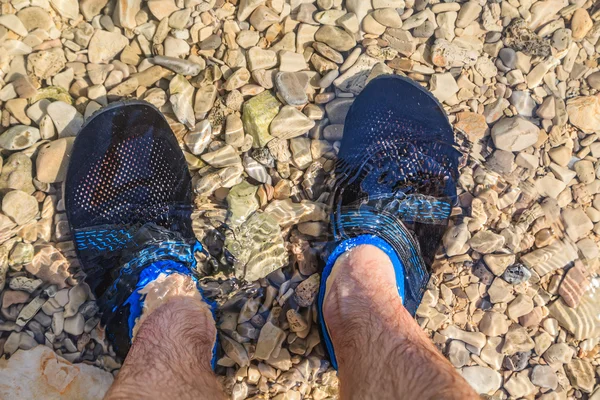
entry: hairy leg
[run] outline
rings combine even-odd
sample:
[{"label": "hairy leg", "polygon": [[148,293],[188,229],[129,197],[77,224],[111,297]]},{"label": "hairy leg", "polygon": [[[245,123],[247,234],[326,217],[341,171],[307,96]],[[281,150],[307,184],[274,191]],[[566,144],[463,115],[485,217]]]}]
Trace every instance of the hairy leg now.
[{"label": "hairy leg", "polygon": [[[210,310],[197,293],[196,287],[188,285],[185,290],[181,290],[180,281],[173,282],[170,278],[148,289],[144,312],[141,320],[136,326],[133,344],[115,381],[104,399],[111,400],[139,398],[148,399],[189,399],[200,400],[224,399],[225,395],[211,368],[212,351],[216,338],[216,327]],[[180,276],[173,276],[173,279],[187,279]],[[174,286],[178,286],[176,290],[166,289]]]},{"label": "hairy leg", "polygon": [[339,257],[328,280],[323,311],[336,354],[339,370],[341,399],[475,399],[479,398],[453,367],[437,350],[402,304],[398,295],[393,267],[386,254],[374,246],[362,245]]}]

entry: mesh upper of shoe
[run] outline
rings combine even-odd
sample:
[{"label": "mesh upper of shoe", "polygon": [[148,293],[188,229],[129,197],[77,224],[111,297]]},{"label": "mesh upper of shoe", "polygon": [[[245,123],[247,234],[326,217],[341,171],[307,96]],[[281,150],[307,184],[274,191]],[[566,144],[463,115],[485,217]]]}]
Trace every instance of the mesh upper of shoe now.
[{"label": "mesh upper of shoe", "polygon": [[382,237],[394,247],[405,265],[406,291],[405,305],[413,314],[416,310],[429,277],[429,269],[446,227],[456,195],[455,181],[458,175],[458,159],[460,154],[454,147],[453,131],[441,106],[433,96],[413,81],[397,76],[384,76],[371,81],[356,99],[348,113],[336,168],[336,181],[332,198],[332,223],[335,239],[340,240],[368,233]]},{"label": "mesh upper of shoe", "polygon": [[65,199],[69,222],[80,260],[92,287],[99,296],[114,279],[113,270],[122,251],[135,245],[133,238],[137,229],[142,225],[152,223],[180,234],[184,239],[194,240],[190,218],[192,210],[191,180],[183,154],[166,120],[151,104],[140,102],[124,102],[101,110],[89,119],[76,138],[66,180]]}]

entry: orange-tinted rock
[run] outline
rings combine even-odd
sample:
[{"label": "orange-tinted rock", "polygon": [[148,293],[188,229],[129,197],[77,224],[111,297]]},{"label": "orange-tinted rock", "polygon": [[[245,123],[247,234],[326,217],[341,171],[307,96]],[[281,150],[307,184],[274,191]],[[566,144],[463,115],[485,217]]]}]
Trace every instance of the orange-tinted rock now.
[{"label": "orange-tinted rock", "polygon": [[19,350],[8,359],[0,359],[0,399],[36,399],[57,400],[69,400],[102,399],[113,382],[113,377],[110,373],[93,366],[85,364],[73,364],[53,352],[50,348],[41,345],[29,350]]},{"label": "orange-tinted rock", "polygon": [[488,126],[483,115],[467,111],[457,113],[457,121],[455,124],[455,128],[466,135],[468,139],[472,142],[474,142],[482,138],[486,133]]},{"label": "orange-tinted rock", "polygon": [[577,307],[581,298],[590,285],[590,276],[584,265],[580,261],[576,261],[575,266],[568,271],[558,291],[560,295],[568,306],[573,307]]}]

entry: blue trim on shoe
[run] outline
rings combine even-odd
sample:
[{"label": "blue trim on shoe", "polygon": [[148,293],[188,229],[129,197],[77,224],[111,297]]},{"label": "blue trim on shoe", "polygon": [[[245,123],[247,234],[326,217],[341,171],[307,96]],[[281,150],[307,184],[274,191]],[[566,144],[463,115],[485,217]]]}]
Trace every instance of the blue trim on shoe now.
[{"label": "blue trim on shoe", "polygon": [[[133,336],[133,328],[137,320],[142,314],[144,302],[144,297],[138,292],[142,289],[149,283],[157,279],[160,274],[164,274],[168,276],[172,274],[180,274],[189,276],[193,279],[202,298],[210,308],[213,318],[216,322],[216,303],[206,298],[197,278],[190,268],[179,262],[171,260],[162,260],[154,262],[143,269],[135,288],[131,294],[123,304],[123,306],[128,304],[130,306],[128,320],[130,340]],[[218,341],[217,336],[212,352],[211,366],[213,370],[216,368]]]},{"label": "blue trim on shoe", "polygon": [[405,282],[404,267],[400,259],[390,244],[384,240],[374,235],[361,235],[356,237],[345,240],[338,244],[329,257],[323,270],[318,297],[319,319],[325,346],[329,354],[332,365],[337,371],[338,367],[334,351],[332,342],[323,317],[323,305],[326,289],[326,285],[327,279],[330,275],[337,259],[344,253],[360,245],[372,245],[383,251],[390,259],[394,268],[398,292],[403,301],[405,297]]}]

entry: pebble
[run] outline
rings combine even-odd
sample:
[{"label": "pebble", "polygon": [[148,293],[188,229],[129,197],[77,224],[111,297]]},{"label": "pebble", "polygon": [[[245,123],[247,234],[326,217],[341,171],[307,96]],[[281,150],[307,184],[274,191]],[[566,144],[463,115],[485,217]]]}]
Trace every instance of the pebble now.
[{"label": "pebble", "polygon": [[44,145],[40,147],[36,161],[37,180],[41,182],[52,183],[62,182],[66,176],[67,168],[74,140],[74,138],[62,138]]},{"label": "pebble", "polygon": [[528,376],[529,372],[527,371],[523,371],[514,374],[504,383],[504,387],[511,396],[515,398],[520,398],[528,396],[536,391],[535,387],[530,380]]},{"label": "pebble", "polygon": [[352,36],[346,32],[339,28],[332,26],[326,26],[328,25],[320,27],[315,34],[315,40],[323,43],[329,46],[333,49],[337,51],[349,51],[355,46],[356,42]]},{"label": "pebble", "polygon": [[507,314],[512,320],[517,321],[520,317],[525,315],[533,311],[534,305],[532,299],[526,295],[522,294],[518,294],[516,298],[509,303],[507,310]]},{"label": "pebble", "polygon": [[589,15],[588,10],[580,8],[575,11],[571,19],[571,25],[572,35],[574,40],[579,40],[585,37],[590,30],[591,30],[593,26],[593,22]]},{"label": "pebble", "polygon": [[537,142],[539,134],[539,129],[532,123],[521,117],[511,117],[509,118],[503,118],[494,125],[491,131],[491,135],[495,146],[499,149],[509,151],[519,151],[523,150]]},{"label": "pebble", "polygon": [[535,385],[539,387],[544,388],[555,390],[558,386],[558,379],[556,374],[550,366],[546,365],[537,365],[533,367],[531,375],[531,382]]},{"label": "pebble", "polygon": [[465,379],[478,394],[486,394],[490,395],[496,392],[500,387],[502,383],[502,376],[497,372],[490,368],[479,366],[472,366],[468,367],[464,367],[460,372]]},{"label": "pebble", "polygon": [[253,147],[264,147],[272,138],[268,130],[271,122],[279,112],[281,104],[270,92],[266,91],[244,103],[242,120],[245,132],[253,137],[254,141]]},{"label": "pebble", "polygon": [[469,244],[472,248],[480,253],[484,254],[488,254],[493,253],[503,247],[506,239],[502,236],[489,231],[479,231],[469,240]]},{"label": "pebble", "polygon": [[504,314],[499,313],[492,311],[486,311],[483,316],[479,323],[479,330],[483,333],[488,336],[494,337],[503,335],[507,333],[509,328],[510,323]]},{"label": "pebble", "polygon": [[288,105],[281,108],[277,116],[273,120],[270,125],[270,134],[274,137],[284,139],[290,139],[302,135],[307,132],[315,126],[315,122],[293,107]]},{"label": "pebble", "polygon": [[201,155],[202,160],[208,164],[216,168],[221,168],[234,166],[240,164],[241,160],[239,154],[231,145],[226,145],[214,151],[205,153]]},{"label": "pebble", "polygon": [[295,292],[295,298],[299,306],[304,307],[311,306],[315,299],[320,285],[320,274],[314,274],[302,282],[296,287]]},{"label": "pebble", "polygon": [[89,61],[92,63],[105,63],[109,61],[125,48],[129,43],[126,37],[119,32],[110,32],[102,30],[96,30],[91,39],[89,45]]},{"label": "pebble", "polygon": [[10,217],[13,221],[19,225],[24,225],[35,217],[39,210],[36,198],[20,190],[12,190],[5,195],[2,200],[2,211],[6,216]]},{"label": "pebble", "polygon": [[593,365],[589,361],[582,359],[574,359],[566,365],[565,370],[566,373],[572,386],[586,393],[591,393],[594,389],[596,385],[596,376]]},{"label": "pebble", "polygon": [[162,66],[171,70],[177,74],[193,76],[197,76],[204,69],[202,65],[189,60],[184,60],[179,58],[163,56],[158,55],[151,59],[154,64]]},{"label": "pebble", "polygon": [[[193,155],[201,155],[205,150],[209,144],[212,138],[212,128],[208,120],[203,120],[196,124],[194,129],[188,132],[184,137],[184,142]],[[240,125],[241,127],[241,120]],[[243,138],[243,132],[242,135]]]},{"label": "pebble", "polygon": [[509,329],[509,330],[505,336],[505,340],[502,349],[502,353],[508,355],[512,355],[518,352],[526,352],[532,350],[535,346],[534,342],[528,334],[526,329],[514,323]]},{"label": "pebble", "polygon": [[261,360],[269,360],[272,356],[277,357],[281,351],[281,347],[286,336],[283,330],[273,324],[268,320],[261,330],[256,346],[254,357]]},{"label": "pebble", "polygon": [[20,150],[28,148],[40,140],[40,134],[39,129],[30,126],[22,125],[15,125],[0,134],[0,148],[7,150]]},{"label": "pebble", "polygon": [[559,288],[558,293],[566,304],[570,307],[574,308],[578,306],[582,297],[590,286],[590,275],[583,264],[583,263],[577,261],[572,268],[568,270]]},{"label": "pebble", "polygon": [[598,130],[598,126],[600,126],[600,95],[593,96],[585,96],[572,98],[567,101],[567,111],[570,122],[585,133],[592,133]]},{"label": "pebble", "polygon": [[77,135],[82,126],[84,121],[83,116],[79,113],[75,107],[62,101],[55,101],[48,105],[47,112],[51,118],[58,134],[59,138],[69,137],[73,137]]},{"label": "pebble", "polygon": [[486,342],[486,338],[484,334],[479,332],[470,332],[464,331],[453,325],[451,325],[444,329],[439,332],[451,339],[459,340],[468,344],[478,349],[482,349]]},{"label": "pebble", "polygon": [[176,116],[179,121],[190,129],[194,129],[195,125],[195,113],[193,108],[194,88],[185,78],[183,75],[177,74],[171,81],[169,85],[169,101]]},{"label": "pebble", "polygon": [[506,268],[506,269],[502,274],[502,278],[507,282],[513,285],[516,285],[528,281],[531,277],[531,273],[522,263],[518,263],[510,266]]},{"label": "pebble", "polygon": [[464,343],[458,340],[451,340],[447,347],[447,355],[450,361],[455,368],[461,368],[469,364],[470,360],[470,353],[466,348]]},{"label": "pebble", "polygon": [[460,90],[452,74],[448,73],[443,74],[435,74],[431,77],[430,84],[430,88],[431,92],[440,102],[444,102],[448,100]]},{"label": "pebble", "polygon": [[76,314],[76,315],[65,319],[64,324],[64,331],[69,334],[74,335],[81,335],[83,332],[85,321],[81,314]]},{"label": "pebble", "polygon": [[296,73],[292,72],[279,72],[276,76],[274,81],[278,94],[287,105],[294,106],[302,106],[309,102],[304,86]]}]

